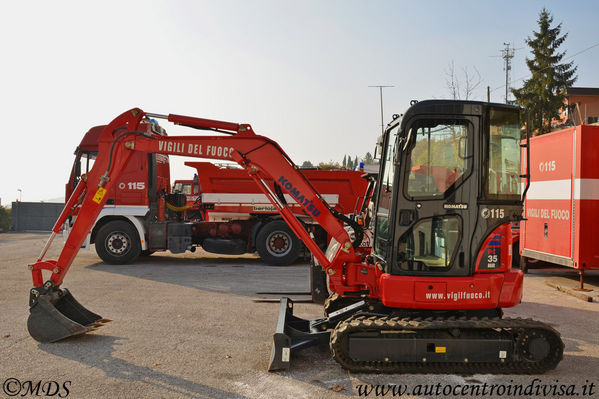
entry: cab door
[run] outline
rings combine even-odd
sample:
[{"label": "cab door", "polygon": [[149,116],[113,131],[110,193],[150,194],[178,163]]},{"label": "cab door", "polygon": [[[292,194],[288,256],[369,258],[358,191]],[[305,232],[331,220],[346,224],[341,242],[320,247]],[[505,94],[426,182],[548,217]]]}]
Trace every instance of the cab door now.
[{"label": "cab door", "polygon": [[393,214],[397,215],[393,224],[395,228],[392,263],[387,267],[391,274],[408,275],[471,275],[470,243],[476,221],[479,180],[473,166],[479,163],[479,148],[481,121],[479,116],[428,116],[411,119],[401,133],[401,137],[395,149],[399,188],[396,192]]}]

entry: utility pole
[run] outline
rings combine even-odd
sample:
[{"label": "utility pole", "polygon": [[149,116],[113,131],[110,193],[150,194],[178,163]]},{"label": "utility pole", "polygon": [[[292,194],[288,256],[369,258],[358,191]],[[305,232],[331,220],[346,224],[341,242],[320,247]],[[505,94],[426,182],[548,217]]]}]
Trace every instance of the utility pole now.
[{"label": "utility pole", "polygon": [[383,99],[382,92],[383,88],[389,88],[394,87],[396,86],[386,85],[373,85],[371,86],[367,86],[370,87],[379,88],[380,96],[380,103],[381,119],[381,123],[382,135],[384,132],[384,124],[383,105]]},{"label": "utility pole", "polygon": [[506,47],[502,51],[502,57],[504,60],[504,70],[506,74],[505,79],[506,79],[505,84],[505,103],[508,104],[509,84],[509,75],[511,68],[511,60],[514,56],[515,49],[510,47],[510,43],[503,43]]}]

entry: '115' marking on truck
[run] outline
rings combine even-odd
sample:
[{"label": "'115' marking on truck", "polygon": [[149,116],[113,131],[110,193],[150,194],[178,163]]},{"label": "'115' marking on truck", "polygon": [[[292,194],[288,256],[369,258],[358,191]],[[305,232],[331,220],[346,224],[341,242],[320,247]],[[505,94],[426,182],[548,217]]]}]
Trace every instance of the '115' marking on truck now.
[{"label": "'115' marking on truck", "polygon": [[119,185],[119,189],[123,190],[123,189],[127,188],[130,190],[144,190],[145,188],[145,182],[130,182],[126,183],[122,181]]},{"label": "'115' marking on truck", "polygon": [[539,171],[542,172],[548,172],[555,171],[556,169],[556,161],[554,160],[550,161],[540,162],[539,165]]}]

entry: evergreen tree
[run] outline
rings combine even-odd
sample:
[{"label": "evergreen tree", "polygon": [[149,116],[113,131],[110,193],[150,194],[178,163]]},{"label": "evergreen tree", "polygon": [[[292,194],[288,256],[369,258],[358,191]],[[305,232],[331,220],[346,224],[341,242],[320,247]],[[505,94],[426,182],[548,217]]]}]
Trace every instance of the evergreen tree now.
[{"label": "evergreen tree", "polygon": [[374,164],[374,160],[372,154],[369,152],[367,152],[364,158],[364,161],[365,165],[369,165]]},{"label": "evergreen tree", "polygon": [[538,22],[539,32],[532,31],[534,38],[528,37],[525,43],[531,48],[532,59],[526,59],[527,66],[533,76],[525,81],[522,88],[512,90],[517,102],[528,109],[530,114],[531,131],[538,130],[538,134],[549,132],[551,128],[551,120],[559,118],[559,110],[564,104],[566,88],[571,86],[577,79],[575,75],[577,69],[572,62],[566,63],[560,63],[566,53],[557,51],[566,39],[567,33],[560,36],[562,23],[552,28],[553,17],[544,7],[539,16]]},{"label": "evergreen tree", "polygon": [[348,156],[344,155],[342,166],[345,168],[347,165],[347,157]]},{"label": "evergreen tree", "polygon": [[351,170],[353,168],[351,156],[348,156],[347,161],[347,169]]},{"label": "evergreen tree", "polygon": [[314,168],[314,165],[309,161],[304,161],[301,166],[301,168]]},{"label": "evergreen tree", "polygon": [[354,169],[358,167],[359,165],[358,158],[356,154],[354,161],[352,170],[353,169]]}]

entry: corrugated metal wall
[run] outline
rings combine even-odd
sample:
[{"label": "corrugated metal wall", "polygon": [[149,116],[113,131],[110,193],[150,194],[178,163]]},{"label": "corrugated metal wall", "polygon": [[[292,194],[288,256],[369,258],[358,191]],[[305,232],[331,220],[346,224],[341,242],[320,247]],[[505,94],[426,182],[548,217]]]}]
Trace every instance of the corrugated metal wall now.
[{"label": "corrugated metal wall", "polygon": [[61,212],[64,207],[64,203],[49,203],[27,202],[12,202],[11,221],[11,229],[15,231],[34,230],[51,230]]}]

